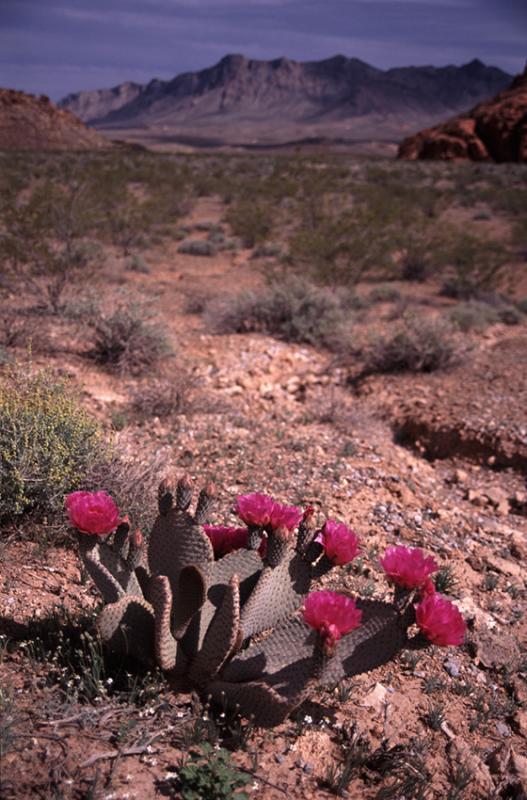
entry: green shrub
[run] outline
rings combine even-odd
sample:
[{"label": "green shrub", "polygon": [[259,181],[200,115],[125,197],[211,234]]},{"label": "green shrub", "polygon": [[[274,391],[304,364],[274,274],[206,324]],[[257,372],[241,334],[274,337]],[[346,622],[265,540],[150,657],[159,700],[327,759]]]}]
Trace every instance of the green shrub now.
[{"label": "green shrub", "polygon": [[525,317],[521,310],[499,295],[482,295],[482,298],[487,296],[487,300],[473,300],[458,304],[450,311],[449,316],[454,325],[464,332],[471,330],[483,330],[490,325],[501,323],[507,325],[517,325],[524,321]]},{"label": "green shrub", "polygon": [[386,284],[384,285],[380,285],[372,289],[369,294],[369,299],[372,303],[381,302],[387,303],[388,302],[396,302],[401,299],[401,294],[396,288]]},{"label": "green shrub", "polygon": [[103,254],[99,244],[87,238],[94,230],[97,205],[93,195],[93,186],[66,178],[64,185],[48,182],[37,183],[29,195],[23,199],[13,198],[1,209],[3,222],[0,238],[0,265],[8,277],[15,285],[22,284],[25,290],[37,298],[39,306],[56,314],[60,311],[65,293],[69,287],[87,281],[103,264]]},{"label": "green shrub", "polygon": [[216,244],[212,241],[199,239],[187,239],[182,241],[178,248],[178,252],[185,254],[196,256],[213,256],[216,254],[217,250]]},{"label": "green shrub", "polygon": [[451,309],[448,316],[452,323],[460,330],[464,332],[468,332],[472,330],[481,331],[487,327],[499,322],[499,316],[496,309],[489,305],[484,303],[471,300],[457,305]]},{"label": "green shrub", "polygon": [[166,332],[162,324],[154,318],[150,309],[145,303],[137,300],[122,300],[111,313],[100,312],[88,322],[94,331],[94,344],[88,355],[98,363],[117,370],[122,373],[140,374],[150,368],[162,358],[172,353],[172,348]]},{"label": "green shrub", "polygon": [[342,343],[345,337],[344,331],[345,315],[338,297],[326,289],[316,287],[298,278],[291,278],[283,282],[272,284],[268,287],[257,291],[247,291],[224,301],[220,304],[211,304],[206,311],[207,322],[215,333],[234,333],[255,332],[266,333],[286,341],[305,343],[337,349]]},{"label": "green shrub", "polygon": [[79,487],[95,461],[101,457],[104,449],[98,424],[81,409],[63,381],[59,381],[47,372],[31,373],[29,368],[16,364],[7,370],[2,380],[0,396],[0,518],[12,519],[30,510],[44,516],[62,509],[65,494]]},{"label": "green shrub", "polygon": [[451,327],[443,320],[432,320],[417,317],[405,319],[391,334],[379,338],[370,345],[365,354],[363,374],[409,372],[431,372],[445,368],[453,363],[458,355],[456,342],[453,336]]},{"label": "green shrub", "polygon": [[262,201],[257,201],[253,198],[241,197],[229,206],[226,216],[226,221],[230,226],[234,235],[240,237],[245,247],[251,248],[267,239],[272,232],[274,221],[274,213],[271,205]]},{"label": "green shrub", "polygon": [[203,743],[199,749],[191,752],[189,757],[179,770],[179,780],[182,800],[248,800],[248,793],[237,791],[249,783],[251,779],[249,775],[238,770],[232,762],[230,753],[223,748],[215,749],[210,743]]},{"label": "green shrub", "polygon": [[150,269],[143,256],[138,254],[134,254],[126,263],[126,269],[130,271],[145,274],[150,274]]},{"label": "green shrub", "polygon": [[483,291],[490,291],[499,284],[508,255],[502,243],[496,240],[484,239],[469,234],[456,232],[444,246],[439,256],[446,270],[446,276],[441,291],[444,296],[462,300],[468,300],[474,298]]},{"label": "green shrub", "polygon": [[526,297],[516,303],[516,306],[521,313],[523,314],[527,314],[527,297]]}]

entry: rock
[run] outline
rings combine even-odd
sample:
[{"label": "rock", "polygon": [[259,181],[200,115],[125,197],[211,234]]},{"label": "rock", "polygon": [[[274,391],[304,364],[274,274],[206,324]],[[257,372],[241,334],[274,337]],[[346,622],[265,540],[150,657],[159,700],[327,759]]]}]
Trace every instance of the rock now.
[{"label": "rock", "polygon": [[456,469],[454,473],[453,479],[455,483],[461,484],[465,484],[468,480],[468,476],[467,472],[461,469]]},{"label": "rock", "polygon": [[86,150],[107,149],[113,146],[109,140],[84,125],[79,119],[69,112],[58,108],[45,96],[37,96],[10,89],[0,89],[0,150]]},{"label": "rock", "polygon": [[479,491],[480,490],[469,489],[466,496],[469,501],[474,505],[480,507],[484,507],[488,504],[488,500],[485,494]]},{"label": "rock", "polygon": [[513,561],[499,557],[500,556],[489,555],[486,560],[488,565],[494,570],[502,574],[521,578],[524,575],[525,567]]},{"label": "rock", "polygon": [[387,699],[388,691],[386,687],[379,683],[376,683],[374,687],[362,700],[359,704],[364,707],[371,708],[377,713],[379,713],[384,709],[387,704]]},{"label": "rock", "polygon": [[443,123],[406,138],[399,146],[398,157],[411,160],[421,159],[486,161],[491,160],[499,162],[512,161],[527,162],[527,65],[524,73],[514,79],[510,87],[490,100],[479,104],[466,114],[452,118]]},{"label": "rock", "polygon": [[493,797],[495,787],[489,769],[485,764],[474,752],[472,747],[461,740],[457,739],[451,742],[448,747],[448,754],[452,767],[457,768],[462,766],[469,770],[472,774],[472,782],[480,791],[484,797]]},{"label": "rock", "polygon": [[510,737],[511,735],[511,731],[508,725],[502,722],[497,722],[496,725],[496,729],[500,736],[506,737]]},{"label": "rock", "polygon": [[483,492],[493,506],[497,509],[498,514],[502,516],[508,515],[510,511],[510,507],[507,493],[498,487],[492,487]]},{"label": "rock", "polygon": [[527,740],[527,712],[524,710],[517,710],[514,716],[513,721],[513,725],[518,734]]},{"label": "rock", "polygon": [[527,560],[527,535],[519,531],[512,531],[510,539],[510,548],[512,555],[521,560]]},{"label": "rock", "polygon": [[450,676],[455,678],[459,677],[460,673],[460,666],[458,662],[451,658],[448,658],[444,663],[445,670],[447,671]]},{"label": "rock", "polygon": [[527,757],[518,753],[516,753],[514,749],[511,749],[511,758],[510,760],[511,766],[516,775],[519,777],[523,785],[523,789],[526,790],[527,788]]},{"label": "rock", "polygon": [[475,660],[477,664],[486,668],[493,668],[507,666],[510,668],[517,660],[518,656],[518,645],[516,639],[510,635],[505,633],[493,634],[489,632],[481,632],[476,639],[476,653]]}]

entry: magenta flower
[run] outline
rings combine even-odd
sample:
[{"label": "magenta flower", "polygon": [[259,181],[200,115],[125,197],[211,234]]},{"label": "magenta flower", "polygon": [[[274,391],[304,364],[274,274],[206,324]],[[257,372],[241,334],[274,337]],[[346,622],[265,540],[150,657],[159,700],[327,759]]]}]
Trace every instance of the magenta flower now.
[{"label": "magenta flower", "polygon": [[388,577],[397,585],[406,589],[412,589],[422,587],[427,581],[430,575],[440,568],[433,557],[426,557],[421,549],[401,546],[387,548],[384,558],[380,560],[381,565]]},{"label": "magenta flower", "polygon": [[243,548],[247,546],[247,542],[248,532],[246,528],[238,528],[223,526],[203,525],[203,529],[210,540],[213,547],[215,558],[218,559],[235,550]]},{"label": "magenta flower", "polygon": [[235,511],[244,523],[251,526],[259,527],[263,527],[269,524],[273,508],[275,504],[273,499],[268,495],[257,493],[238,496],[236,502]]},{"label": "magenta flower", "polygon": [[116,529],[120,521],[119,510],[111,496],[104,491],[90,492],[76,491],[67,496],[65,503],[71,525],[83,533],[101,536],[106,536]]},{"label": "magenta flower", "polygon": [[323,639],[325,649],[330,652],[341,636],[348,633],[359,626],[362,618],[362,611],[356,608],[355,600],[346,596],[332,591],[324,590],[309,593],[304,604],[303,619],[308,625],[316,630]]},{"label": "magenta flower", "polygon": [[339,523],[333,520],[327,520],[322,529],[315,539],[316,542],[320,543],[323,547],[327,558],[335,565],[343,565],[348,563],[354,559],[359,551],[359,541],[357,535],[343,523]]},{"label": "magenta flower", "polygon": [[466,629],[466,624],[459,610],[451,601],[437,593],[425,597],[415,608],[416,620],[417,625],[428,640],[434,644],[442,646],[455,645],[462,645]]},{"label": "magenta flower", "polygon": [[285,528],[289,531],[291,531],[298,526],[303,517],[303,511],[298,507],[282,505],[278,503],[274,503],[270,518],[270,525],[275,531],[279,528]]}]

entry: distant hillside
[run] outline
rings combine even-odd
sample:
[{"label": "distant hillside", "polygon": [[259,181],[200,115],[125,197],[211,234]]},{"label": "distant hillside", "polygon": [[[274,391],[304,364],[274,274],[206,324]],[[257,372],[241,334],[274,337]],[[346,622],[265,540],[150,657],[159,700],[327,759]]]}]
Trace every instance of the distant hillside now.
[{"label": "distant hillside", "polygon": [[59,109],[45,96],[35,96],[9,89],[0,89],[0,150],[79,150],[96,149],[110,146],[110,142],[102,136],[87,127],[83,122],[67,111]]},{"label": "distant hillside", "polygon": [[193,132],[227,141],[285,141],[289,139],[322,136],[354,140],[361,137],[396,138],[465,109],[503,89],[512,77],[498,68],[487,66],[477,60],[460,67],[411,67],[380,70],[360,60],[339,55],[323,61],[297,62],[282,58],[270,61],[251,60],[241,55],[227,55],[214,66],[197,72],[184,73],[169,81],[153,80],[144,86],[128,83],[110,89],[80,93],[66,97],[59,104],[62,108],[73,111],[90,124],[99,128],[128,129],[146,128],[164,131]]},{"label": "distant hillside", "polygon": [[524,73],[516,77],[510,86],[495,97],[478,105],[465,114],[453,118],[435,127],[421,131],[415,135],[407,138],[401,143],[398,154],[400,158],[413,160],[417,159],[464,160],[493,160],[499,162],[515,161],[527,162],[527,64]]}]

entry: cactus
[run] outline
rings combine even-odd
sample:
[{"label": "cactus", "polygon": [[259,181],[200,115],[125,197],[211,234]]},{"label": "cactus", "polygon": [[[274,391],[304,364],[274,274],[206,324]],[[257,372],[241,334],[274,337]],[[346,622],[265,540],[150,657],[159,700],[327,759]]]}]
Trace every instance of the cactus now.
[{"label": "cactus", "polygon": [[[424,577],[414,590],[397,587],[393,603],[357,599],[356,612],[361,623],[341,638],[338,632],[325,639],[321,628],[313,630],[298,614],[314,581],[334,566],[313,524],[313,509],[308,509],[295,532],[280,524],[274,531],[268,521],[261,524],[248,523],[247,549],[237,550],[215,560],[211,541],[203,529],[216,492],[211,484],[200,492],[194,515],[190,511],[193,490],[186,476],[175,485],[165,479],[159,487],[159,514],[146,545],[140,532],[131,533],[128,520],[121,521],[112,540],[79,533],[80,556],[106,603],[97,621],[100,635],[110,648],[132,655],[148,665],[157,664],[166,674],[171,685],[177,686],[179,680],[227,706],[238,706],[242,715],[253,715],[256,725],[271,726],[280,722],[311,693],[315,685],[333,684],[346,676],[368,671],[390,660],[404,647],[423,645],[422,637],[408,638],[407,630],[417,621],[412,600],[423,587]],[[257,550],[263,535],[267,535],[266,550]],[[337,530],[337,524],[327,524],[326,536]],[[281,507],[284,514],[292,509]]]}]

